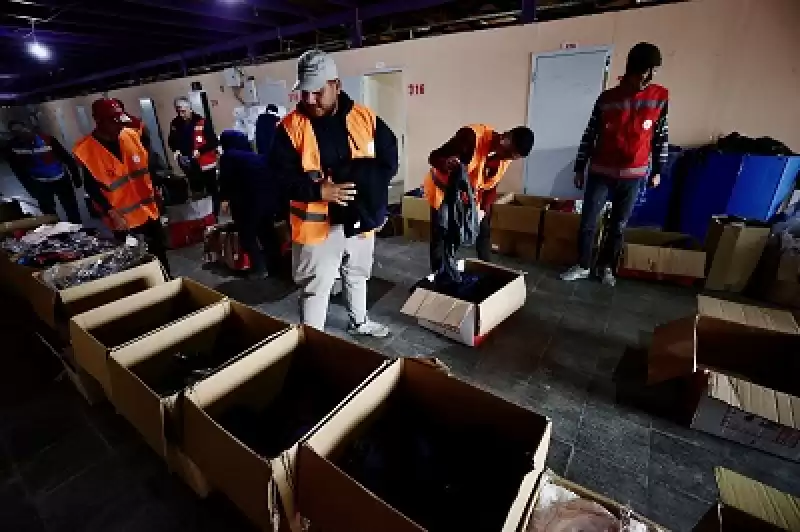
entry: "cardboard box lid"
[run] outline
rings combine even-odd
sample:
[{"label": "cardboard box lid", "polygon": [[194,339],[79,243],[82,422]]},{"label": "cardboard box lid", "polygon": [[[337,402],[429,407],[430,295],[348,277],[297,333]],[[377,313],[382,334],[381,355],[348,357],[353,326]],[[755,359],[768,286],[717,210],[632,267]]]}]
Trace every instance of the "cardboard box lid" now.
[{"label": "cardboard box lid", "polygon": [[708,396],[721,401],[736,408],[782,425],[796,429],[800,428],[800,398],[753,383],[743,379],[715,372],[710,372],[709,377]]},{"label": "cardboard box lid", "polygon": [[[698,296],[698,307],[695,315],[670,322],[656,327],[649,354],[648,381],[651,384],[690,374],[703,368],[741,375],[750,376],[759,364],[759,355],[763,355],[766,346],[774,356],[789,356],[793,347],[800,346],[800,328],[790,312],[751,305],[747,305],[705,296]],[[760,364],[764,373],[764,365]]]},{"label": "cardboard box lid", "polygon": [[744,516],[755,518],[766,526],[757,528],[746,527],[734,529],[765,530],[776,530],[795,531],[800,530],[800,498],[794,497],[778,490],[725,468],[717,467],[714,472],[719,490],[722,509],[721,515],[720,530],[725,531],[729,530],[726,517],[730,517],[734,522]]},{"label": "cardboard box lid", "polygon": [[430,211],[431,207],[426,199],[413,196],[403,196],[402,201],[402,216],[404,219],[415,220],[430,222]]},{"label": "cardboard box lid", "polygon": [[299,448],[297,463],[297,508],[304,517],[320,521],[323,514],[331,530],[370,531],[377,525],[384,532],[418,532],[424,529],[352,479],[328,459],[342,450],[351,437],[359,432],[360,426],[380,411],[389,397],[400,387],[406,390],[413,386],[414,402],[420,402],[438,414],[448,417],[474,421],[478,418],[497,431],[515,432],[518,438],[537,439],[530,471],[524,477],[507,515],[502,531],[509,532],[518,530],[539,476],[544,469],[552,427],[548,418],[509,402],[451,376],[439,365],[431,361],[405,358],[397,360],[367,384]]},{"label": "cardboard box lid", "polygon": [[417,288],[401,309],[401,313],[410,316],[440,324],[448,328],[458,331],[474,306],[474,304],[422,288]]}]

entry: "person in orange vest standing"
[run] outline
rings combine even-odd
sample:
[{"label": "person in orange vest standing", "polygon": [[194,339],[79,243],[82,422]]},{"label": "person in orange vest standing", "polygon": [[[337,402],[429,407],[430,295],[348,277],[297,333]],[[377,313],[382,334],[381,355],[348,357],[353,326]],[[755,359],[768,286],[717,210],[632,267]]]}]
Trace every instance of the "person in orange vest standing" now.
[{"label": "person in orange vest standing", "polygon": [[214,215],[219,216],[220,202],[217,169],[219,141],[210,121],[192,111],[190,102],[187,97],[177,97],[174,102],[177,115],[171,122],[168,140],[169,148],[173,151],[176,161],[188,179],[190,187],[193,192],[209,194],[212,198]]},{"label": "person in orange vest standing", "polygon": [[[297,108],[283,119],[277,129],[269,157],[269,174],[280,180],[282,191],[289,200],[289,214],[291,230],[293,278],[301,287],[300,310],[303,323],[320,330],[324,330],[331,291],[338,276],[342,278],[344,298],[349,316],[348,332],[353,335],[385,337],[391,334],[388,327],[370,320],[367,315],[367,282],[371,274],[375,242],[374,228],[385,223],[389,183],[397,171],[399,163],[396,137],[383,120],[370,109],[353,101],[342,89],[335,64],[331,56],[319,50],[310,50],[299,57],[297,82],[294,88],[301,96]],[[352,172],[356,165],[363,171]]]},{"label": "person in orange vest standing", "polygon": [[[529,128],[522,126],[516,127],[509,131],[501,133],[484,124],[474,124],[460,128],[450,140],[429,155],[431,170],[425,177],[423,182],[424,194],[431,207],[431,220],[436,221],[440,207],[446,196],[446,188],[452,173],[463,165],[473,189],[480,223],[476,244],[478,259],[491,262],[491,248],[490,231],[491,209],[497,195],[497,186],[504,175],[511,162],[528,156],[534,144],[534,134]],[[445,253],[444,236],[438,223],[431,223],[430,261],[433,273],[438,273],[442,267]]]},{"label": "person in orange vest standing", "polygon": [[669,94],[665,87],[652,83],[657,71],[662,65],[661,51],[655,45],[643,42],[636,45],[629,51],[625,73],[619,85],[605,91],[599,96],[582,139],[574,168],[576,189],[585,189],[578,238],[579,262],[561,275],[562,280],[573,281],[587,278],[591,275],[594,238],[598,220],[608,199],[612,201],[610,221],[603,244],[598,253],[595,269],[604,284],[615,286],[614,267],[624,242],[624,230],[631,215],[643,180],[648,179],[648,187],[659,186],[661,169],[668,159],[668,132],[667,111]]},{"label": "person in orange vest standing", "polygon": [[125,127],[132,122],[116,101],[109,99],[98,99],[92,105],[92,112],[96,125],[94,132],[77,142],[72,152],[83,167],[85,189],[106,225],[114,232],[115,237],[121,240],[131,234],[143,237],[149,249],[161,262],[168,274],[169,267],[155,191],[149,172],[148,150],[142,145],[139,131]]}]

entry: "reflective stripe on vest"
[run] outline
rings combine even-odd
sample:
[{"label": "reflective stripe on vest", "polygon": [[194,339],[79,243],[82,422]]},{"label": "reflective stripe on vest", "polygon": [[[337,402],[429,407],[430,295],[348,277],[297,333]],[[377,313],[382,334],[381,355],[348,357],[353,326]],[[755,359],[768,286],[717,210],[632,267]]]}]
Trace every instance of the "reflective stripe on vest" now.
[{"label": "reflective stripe on vest", "polygon": [[[113,155],[96,139],[91,134],[79,141],[74,150],[75,155],[88,170],[94,180],[99,184],[101,192],[113,209],[122,216],[129,228],[136,228],[151,220],[159,220],[159,215],[153,185],[148,172],[148,154],[141,142],[138,132],[132,129],[124,129],[119,136],[120,153],[121,159]],[[104,221],[111,223],[107,216]]]},{"label": "reflective stripe on vest", "polygon": [[[290,223],[293,242],[308,245],[320,243],[327,238],[330,227],[327,202],[307,202],[290,201]],[[300,155],[304,172],[322,172],[319,149],[310,119],[296,110],[284,117],[281,123],[295,148]],[[375,158],[374,144],[375,140],[376,115],[366,107],[355,103],[346,118],[348,137],[352,158]]]},{"label": "reflective stripe on vest", "polygon": [[47,153],[52,152],[52,147],[48,145],[34,148],[32,149],[28,149],[12,148],[13,153],[20,155],[30,155],[42,153]]}]

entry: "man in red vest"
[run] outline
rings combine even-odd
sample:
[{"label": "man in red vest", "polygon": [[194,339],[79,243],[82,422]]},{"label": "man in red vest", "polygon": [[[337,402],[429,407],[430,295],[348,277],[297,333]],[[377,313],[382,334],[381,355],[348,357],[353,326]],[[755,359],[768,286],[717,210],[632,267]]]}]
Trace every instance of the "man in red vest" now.
[{"label": "man in red vest", "polygon": [[[596,226],[607,200],[612,200],[611,216],[606,237],[597,257],[596,270],[605,285],[615,285],[614,266],[622,247],[625,227],[630,216],[643,179],[648,179],[648,186],[655,187],[660,183],[660,173],[668,155],[667,89],[651,82],[662,62],[660,50],[651,43],[639,43],[630,50],[627,60],[626,71],[619,85],[603,92],[598,99],[581,142],[575,166],[575,187],[585,189],[578,240],[579,262],[561,275],[562,280],[571,281],[588,278],[591,273],[591,263]],[[584,175],[588,162],[588,174]]]}]

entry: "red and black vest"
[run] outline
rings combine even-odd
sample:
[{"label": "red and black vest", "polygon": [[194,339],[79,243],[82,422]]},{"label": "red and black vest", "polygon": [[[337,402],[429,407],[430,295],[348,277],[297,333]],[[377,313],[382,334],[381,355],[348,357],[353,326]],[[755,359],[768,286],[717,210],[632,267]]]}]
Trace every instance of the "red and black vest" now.
[{"label": "red and black vest", "polygon": [[639,178],[647,175],[651,160],[653,137],[656,125],[668,100],[668,90],[661,86],[652,84],[643,90],[634,93],[628,88],[620,86],[605,91],[598,100],[600,119],[598,140],[591,155],[591,162],[589,171],[616,178]]}]

